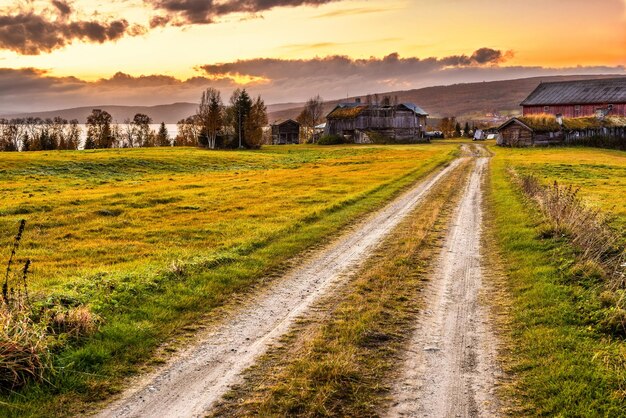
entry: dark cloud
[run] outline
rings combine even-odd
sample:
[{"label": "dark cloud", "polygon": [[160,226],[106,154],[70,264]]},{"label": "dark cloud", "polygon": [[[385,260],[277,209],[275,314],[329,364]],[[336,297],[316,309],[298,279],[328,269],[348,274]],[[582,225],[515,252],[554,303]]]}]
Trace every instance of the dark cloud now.
[{"label": "dark cloud", "polygon": [[199,67],[210,77],[220,76],[226,74],[234,74],[261,77],[273,80],[279,80],[284,78],[317,77],[350,77],[357,74],[365,78],[386,79],[397,77],[411,77],[415,74],[439,70],[449,67],[462,67],[488,65],[493,65],[503,62],[505,54],[501,51],[487,48],[481,48],[469,56],[465,55],[457,55],[441,58],[427,58],[423,59],[411,57],[407,58],[400,57],[398,53],[392,53],[382,58],[354,59],[344,56],[333,56],[305,60],[261,59],[243,60],[230,63],[207,65]]},{"label": "dark cloud", "polygon": [[243,85],[254,95],[261,94],[267,103],[294,102],[303,101],[316,94],[321,94],[326,99],[412,89],[437,85],[502,80],[538,76],[559,75],[614,74],[626,75],[624,66],[554,68],[499,65],[511,54],[495,50],[481,49],[469,55],[457,55],[441,58],[404,58],[394,53],[382,58],[356,59],[340,56],[302,60],[287,60],[264,58],[201,66],[202,75],[184,80],[161,74],[134,76],[120,72],[111,77],[93,81],[86,81],[71,77],[55,77],[44,71],[36,69],[0,69],[0,114],[5,114],[107,104],[132,105],[154,105],[185,101],[196,102],[202,90],[208,86],[220,89],[224,97],[228,97],[234,89]]},{"label": "dark cloud", "polygon": [[72,10],[71,6],[68,3],[61,0],[52,0],[52,4],[59,12],[62,16],[67,16],[71,14]]},{"label": "dark cloud", "polygon": [[71,20],[72,8],[68,3],[60,0],[53,0],[54,11],[38,12],[32,9],[27,10],[18,8],[16,13],[0,15],[0,49],[11,50],[26,55],[37,55],[43,52],[49,52],[63,47],[77,41],[101,43],[116,40],[126,35],[134,36],[146,32],[141,26],[129,24],[128,20],[122,19],[106,21],[88,20]]},{"label": "dark cloud", "polygon": [[206,0],[144,0],[155,9],[163,12],[163,15],[156,16],[151,19],[151,27],[162,26],[169,24],[177,26],[196,24],[207,24],[215,22],[217,18],[235,13],[245,13],[254,14],[270,10],[279,7],[316,6],[344,0],[230,0],[226,1]]}]

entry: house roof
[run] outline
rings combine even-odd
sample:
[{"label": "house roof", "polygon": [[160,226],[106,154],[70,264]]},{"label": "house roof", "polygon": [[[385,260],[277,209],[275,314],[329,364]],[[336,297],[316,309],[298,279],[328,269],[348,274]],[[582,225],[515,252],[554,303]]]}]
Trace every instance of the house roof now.
[{"label": "house roof", "polygon": [[537,133],[552,132],[556,132],[562,129],[573,131],[577,130],[606,128],[617,127],[626,127],[626,117],[616,116],[610,116],[601,120],[595,117],[563,118],[563,122],[562,126],[557,122],[556,117],[549,115],[538,115],[534,116],[518,117],[510,119],[500,126],[497,130],[501,130],[513,123],[519,124]]},{"label": "house roof", "polygon": [[292,119],[287,119],[285,120],[280,120],[274,121],[273,126],[281,126],[286,124],[289,123],[297,124],[299,127],[300,123]]},{"label": "house roof", "polygon": [[421,116],[428,116],[429,114],[423,110],[423,109],[416,105],[412,103],[402,103],[398,106],[403,106],[407,108],[412,111]]},{"label": "house roof", "polygon": [[[359,115],[365,110],[369,108],[384,108],[383,106],[370,105],[354,102],[350,103],[339,103],[327,116],[327,118],[348,119],[356,117]],[[418,106],[412,103],[402,103],[396,106],[402,106],[415,113],[421,116],[428,116],[428,113]],[[386,108],[389,108],[393,106],[388,106]]]},{"label": "house roof", "polygon": [[369,106],[358,103],[346,103],[344,104],[338,104],[333,111],[330,112],[327,116],[327,118],[346,119],[350,119],[356,117]]},{"label": "house roof", "polygon": [[599,104],[626,103],[626,77],[619,78],[583,80],[541,83],[520,105],[524,106],[558,105],[575,104]]}]

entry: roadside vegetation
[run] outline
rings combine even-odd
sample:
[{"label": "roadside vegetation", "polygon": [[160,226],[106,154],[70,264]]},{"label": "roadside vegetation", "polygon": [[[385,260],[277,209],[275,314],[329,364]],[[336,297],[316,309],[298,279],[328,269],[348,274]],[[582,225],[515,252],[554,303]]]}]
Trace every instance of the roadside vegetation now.
[{"label": "roadside vegetation", "polygon": [[608,266],[623,267],[618,260],[623,247],[623,229],[626,220],[623,196],[626,162],[626,154],[620,152],[572,148],[515,150],[494,148],[488,205],[491,216],[488,230],[490,252],[501,257],[503,272],[500,287],[505,296],[499,298],[500,307],[505,313],[502,358],[506,370],[511,376],[511,383],[503,388],[503,394],[512,406],[509,411],[512,416],[597,416],[620,417],[626,408],[626,345],[623,313],[624,285]]},{"label": "roadside vegetation", "polygon": [[0,259],[8,259],[18,221],[26,218],[28,227],[15,263],[31,262],[28,290],[33,303],[46,303],[96,318],[93,330],[55,342],[49,369],[40,384],[33,378],[19,390],[6,384],[1,392],[0,416],[62,416],[83,413],[87,403],[100,400],[123,388],[123,379],[153,361],[158,346],[192,331],[218,307],[228,305],[235,295],[253,288],[262,279],[302,251],[384,203],[407,186],[455,157],[457,146],[442,144],[425,147],[301,147],[297,149],[272,147],[257,151],[227,153],[185,148],[0,154]]},{"label": "roadside vegetation", "polygon": [[451,211],[454,207],[471,166],[471,162],[466,162],[437,186],[428,197],[380,246],[346,286],[319,304],[315,314],[306,318],[248,372],[245,383],[228,394],[225,401],[214,411],[212,416],[377,416],[384,407],[394,375],[398,370],[402,349],[412,333],[420,303],[419,292],[438,247],[436,242],[444,234]]}]

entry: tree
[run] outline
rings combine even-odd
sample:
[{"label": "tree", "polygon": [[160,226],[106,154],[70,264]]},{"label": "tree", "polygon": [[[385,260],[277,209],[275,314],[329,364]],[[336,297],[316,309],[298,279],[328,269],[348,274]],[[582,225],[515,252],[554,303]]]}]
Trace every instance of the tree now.
[{"label": "tree", "polygon": [[220,92],[213,88],[207,88],[202,94],[200,104],[196,113],[197,120],[201,127],[201,132],[206,140],[206,147],[213,149],[216,147],[216,141],[218,133],[222,130],[224,121],[223,114],[223,105]]},{"label": "tree", "polygon": [[[319,125],[323,118],[323,109],[324,103],[322,98],[318,95],[307,101],[304,108],[300,114],[297,118],[297,121],[304,127],[307,132],[307,139],[313,133],[315,126]],[[368,95],[368,101],[371,102],[371,96]]]},{"label": "tree", "polygon": [[459,122],[456,122],[455,124],[454,133],[455,137],[461,137],[461,126]]},{"label": "tree", "polygon": [[76,119],[71,119],[67,127],[66,140],[66,149],[71,150],[76,150],[79,148],[81,135],[81,129],[79,125],[79,121]]},{"label": "tree", "polygon": [[457,123],[455,117],[444,117],[441,122],[441,130],[445,138],[450,138],[454,136]]},{"label": "tree", "polygon": [[263,142],[263,128],[268,125],[267,109],[261,97],[259,95],[252,105],[244,126],[245,132],[245,144],[250,148],[259,148]]},{"label": "tree", "polygon": [[91,114],[87,118],[87,137],[85,147],[85,149],[96,148],[111,148],[113,145],[114,139],[112,135],[111,128],[112,117],[108,112],[98,109],[94,109]]},{"label": "tree", "polygon": [[463,131],[465,137],[470,137],[470,129],[469,122],[466,121]]},{"label": "tree", "polygon": [[139,113],[134,116],[132,123],[134,126],[133,132],[135,137],[134,144],[139,147],[144,147],[153,146],[153,138],[154,134],[150,127],[152,120],[149,116]]},{"label": "tree", "polygon": [[169,134],[165,125],[164,122],[162,122],[156,135],[156,142],[157,146],[163,147],[167,147],[171,146],[171,144]]},{"label": "tree", "polygon": [[249,95],[245,90],[236,89],[231,96],[230,100],[229,115],[229,120],[234,131],[235,138],[240,146],[244,146],[246,143],[245,130],[244,128],[253,103]]},{"label": "tree", "polygon": [[177,136],[174,141],[174,146],[194,146],[198,144],[199,132],[200,128],[197,122],[197,117],[194,115],[180,120],[177,124],[178,132]]},{"label": "tree", "polygon": [[0,119],[0,151],[18,151],[20,148],[20,142],[22,142],[22,150],[23,148],[23,136],[25,133],[23,127],[22,121],[18,119],[7,120],[5,119]]}]

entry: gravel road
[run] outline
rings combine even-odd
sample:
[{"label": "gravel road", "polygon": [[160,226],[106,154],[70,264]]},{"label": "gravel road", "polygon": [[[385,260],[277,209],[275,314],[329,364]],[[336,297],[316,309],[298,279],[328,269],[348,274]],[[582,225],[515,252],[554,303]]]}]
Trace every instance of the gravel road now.
[{"label": "gravel road", "polygon": [[403,374],[394,386],[392,406],[386,415],[390,417],[484,417],[497,416],[497,400],[494,393],[496,380],[499,373],[496,361],[497,340],[492,330],[487,310],[480,300],[484,288],[481,256],[485,255],[481,251],[482,205],[482,185],[488,163],[484,148],[474,147],[475,166],[464,191],[433,273],[423,293],[424,305],[418,321],[418,326],[407,351]]}]

